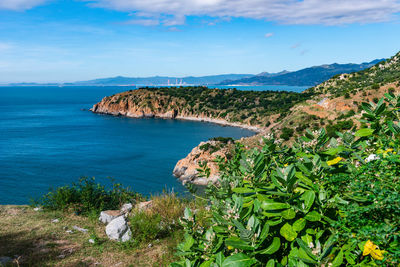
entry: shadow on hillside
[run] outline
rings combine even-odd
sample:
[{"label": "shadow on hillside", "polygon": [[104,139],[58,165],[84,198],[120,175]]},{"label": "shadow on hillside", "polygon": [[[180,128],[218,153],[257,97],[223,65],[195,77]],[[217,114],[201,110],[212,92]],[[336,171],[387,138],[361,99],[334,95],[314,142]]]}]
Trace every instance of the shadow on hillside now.
[{"label": "shadow on hillside", "polygon": [[[65,261],[75,253],[75,248],[68,241],[55,239],[50,236],[33,236],[32,232],[26,231],[20,231],[1,235],[0,236],[0,257],[4,257],[6,256],[14,259],[14,262],[5,266],[57,266],[59,262],[63,261],[63,266]],[[91,262],[75,262],[65,266],[90,266]]]}]

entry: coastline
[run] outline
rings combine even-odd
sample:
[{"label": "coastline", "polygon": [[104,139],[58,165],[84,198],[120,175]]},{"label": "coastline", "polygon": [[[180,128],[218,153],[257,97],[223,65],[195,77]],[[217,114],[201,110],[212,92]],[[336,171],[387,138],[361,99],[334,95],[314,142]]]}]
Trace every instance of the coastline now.
[{"label": "coastline", "polygon": [[255,134],[265,131],[265,129],[255,126],[238,123],[233,122],[229,122],[225,120],[221,119],[217,119],[208,117],[202,117],[188,116],[178,115],[174,116],[170,114],[166,115],[166,114],[157,115],[159,114],[152,114],[140,115],[127,113],[115,112],[111,112],[103,110],[100,111],[98,110],[95,111],[93,108],[90,108],[89,111],[99,114],[103,114],[115,116],[121,116],[140,119],[143,118],[151,118],[170,119],[175,120],[173,119],[182,120],[193,121],[213,123],[218,125],[236,127],[246,129],[255,132]]},{"label": "coastline", "polygon": [[230,122],[227,121],[222,119],[218,119],[206,117],[185,116],[183,116],[179,115],[174,118],[176,119],[192,121],[206,122],[213,123],[225,126],[237,127],[245,129],[252,131],[256,133],[260,133],[264,131],[265,130],[256,126],[247,125],[238,123]]}]

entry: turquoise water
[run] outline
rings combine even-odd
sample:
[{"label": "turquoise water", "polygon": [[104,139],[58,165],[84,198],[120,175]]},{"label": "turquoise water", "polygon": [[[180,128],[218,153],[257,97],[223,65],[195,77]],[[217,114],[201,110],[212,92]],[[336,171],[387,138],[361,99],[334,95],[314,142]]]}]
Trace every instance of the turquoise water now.
[{"label": "turquoise water", "polygon": [[87,110],[104,96],[132,89],[128,87],[0,87],[0,204],[28,204],[30,198],[40,196],[50,188],[68,184],[82,176],[94,177],[101,182],[109,182],[107,176],[145,195],[158,193],[166,189],[183,193],[184,189],[178,180],[172,176],[172,171],[177,161],[186,156],[199,142],[215,136],[238,137],[253,135],[250,131],[238,128],[220,126],[215,124],[175,120],[151,119],[137,119],[94,114]]}]

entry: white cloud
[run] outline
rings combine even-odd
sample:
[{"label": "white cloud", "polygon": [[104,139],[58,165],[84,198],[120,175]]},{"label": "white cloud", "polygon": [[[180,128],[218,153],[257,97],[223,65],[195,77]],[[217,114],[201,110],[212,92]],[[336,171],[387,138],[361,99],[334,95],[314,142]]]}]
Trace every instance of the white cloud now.
[{"label": "white cloud", "polygon": [[275,34],[271,32],[270,33],[266,33],[264,36],[266,37],[264,38],[270,38]]},{"label": "white cloud", "polygon": [[388,21],[393,19],[400,10],[400,0],[302,0],[304,1],[295,0],[185,0],[88,0],[92,6],[130,12],[138,12],[147,14],[147,17],[165,15],[170,15],[176,18],[174,26],[178,23],[184,24],[184,16],[200,16],[205,15],[213,17],[238,17],[267,20],[287,24],[315,24],[334,25],[358,23],[372,23]]},{"label": "white cloud", "polygon": [[136,25],[151,26],[156,26],[160,24],[160,21],[157,19],[147,18],[143,18],[145,19],[133,19],[125,22],[124,24],[132,24]]},{"label": "white cloud", "polygon": [[36,6],[43,4],[47,0],[0,0],[0,9],[19,11],[30,9]]}]

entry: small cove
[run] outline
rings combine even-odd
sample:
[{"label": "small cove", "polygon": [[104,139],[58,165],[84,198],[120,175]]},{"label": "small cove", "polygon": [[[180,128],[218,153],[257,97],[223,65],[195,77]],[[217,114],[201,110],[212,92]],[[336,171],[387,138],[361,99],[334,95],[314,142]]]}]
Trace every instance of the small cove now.
[{"label": "small cove", "polygon": [[69,184],[82,176],[95,177],[98,182],[109,183],[108,177],[145,195],[156,194],[166,190],[182,193],[184,189],[180,182],[172,176],[172,171],[177,161],[187,155],[195,145],[212,137],[220,136],[237,138],[253,135],[252,131],[234,127],[225,127],[212,123],[178,120],[150,119],[137,119],[97,114],[88,111],[91,106],[105,96],[132,89],[128,87],[0,87],[0,204],[28,204],[31,197],[38,197],[50,188]]}]

